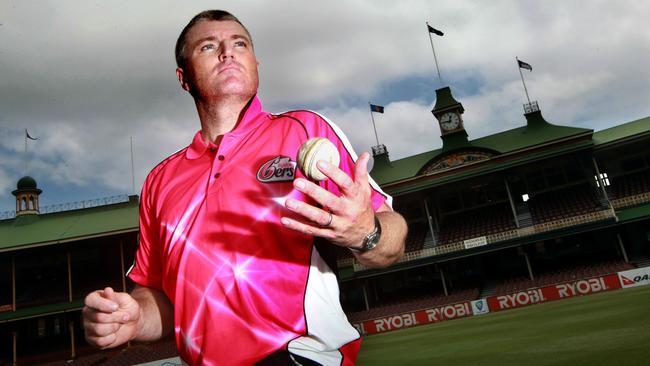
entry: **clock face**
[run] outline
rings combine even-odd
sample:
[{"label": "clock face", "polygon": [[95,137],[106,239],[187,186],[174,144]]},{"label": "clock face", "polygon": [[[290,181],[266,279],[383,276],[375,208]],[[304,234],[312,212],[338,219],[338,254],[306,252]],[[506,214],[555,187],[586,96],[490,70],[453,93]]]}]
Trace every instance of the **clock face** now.
[{"label": "clock face", "polygon": [[448,131],[453,130],[459,127],[460,123],[460,118],[458,114],[452,112],[448,112],[448,113],[443,114],[440,119],[440,124],[442,128],[444,131]]}]

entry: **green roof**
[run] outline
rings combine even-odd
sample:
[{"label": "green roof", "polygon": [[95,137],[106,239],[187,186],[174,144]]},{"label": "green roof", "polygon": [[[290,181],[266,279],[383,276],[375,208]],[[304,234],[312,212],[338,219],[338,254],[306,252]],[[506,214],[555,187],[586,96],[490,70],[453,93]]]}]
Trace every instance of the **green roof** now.
[{"label": "green roof", "polygon": [[472,141],[472,145],[492,149],[500,152],[503,154],[531,148],[559,140],[593,131],[589,129],[555,125],[546,122],[545,124],[536,124],[524,126],[499,133],[480,138]]},{"label": "green roof", "polygon": [[647,117],[603,130],[595,132],[593,138],[595,145],[598,147],[613,143],[620,142],[633,138],[650,136],[650,117]]},{"label": "green roof", "polygon": [[76,210],[45,214],[19,216],[13,219],[0,221],[0,252],[19,248],[63,242],[138,230],[139,219],[138,221],[139,208],[136,196],[131,196],[129,202],[108,205]]},{"label": "green roof", "polygon": [[[527,115],[528,125],[469,141],[468,149],[475,148],[481,148],[495,151],[502,155],[535,148],[592,133],[591,129],[554,125],[545,121],[539,112],[534,112]],[[371,175],[380,185],[415,177],[418,173],[428,162],[442,154],[442,149],[438,149],[390,162],[390,166],[381,164],[372,170]],[[529,158],[535,158],[531,154]]]}]

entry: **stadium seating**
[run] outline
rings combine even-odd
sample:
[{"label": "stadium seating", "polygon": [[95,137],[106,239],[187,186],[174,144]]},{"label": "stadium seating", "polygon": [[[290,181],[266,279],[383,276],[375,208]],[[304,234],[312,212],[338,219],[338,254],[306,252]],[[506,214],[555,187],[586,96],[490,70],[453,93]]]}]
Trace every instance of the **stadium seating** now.
[{"label": "stadium seating", "polygon": [[611,184],[607,190],[611,200],[640,194],[650,192],[650,171],[648,170],[611,178],[610,180]]},{"label": "stadium seating", "polygon": [[604,275],[635,268],[632,264],[621,261],[612,261],[585,265],[580,265],[573,267],[537,274],[534,280],[524,277],[517,277],[508,279],[496,285],[493,291],[493,295],[501,295],[520,291],[532,288],[548,286],[555,284]]},{"label": "stadium seating", "polygon": [[534,223],[537,224],[558,220],[600,210],[603,208],[596,189],[588,184],[581,184],[573,187],[536,194],[532,196],[528,203]]},{"label": "stadium seating", "polygon": [[406,239],[405,248],[405,252],[409,252],[418,250],[422,249],[425,238],[427,233],[428,227],[427,223],[415,223],[410,225],[408,229],[409,231]]},{"label": "stadium seating", "polygon": [[439,244],[447,244],[464,240],[493,234],[510,230],[516,228],[511,208],[508,203],[498,203],[491,205],[482,207],[472,210],[455,213],[444,217],[441,223],[439,237]]}]

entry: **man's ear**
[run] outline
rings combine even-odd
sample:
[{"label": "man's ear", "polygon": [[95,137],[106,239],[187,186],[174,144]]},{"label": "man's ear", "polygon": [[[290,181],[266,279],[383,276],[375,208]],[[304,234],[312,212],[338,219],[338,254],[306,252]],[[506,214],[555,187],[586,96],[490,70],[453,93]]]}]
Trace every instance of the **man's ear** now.
[{"label": "man's ear", "polygon": [[187,91],[189,92],[190,90],[190,86],[188,82],[186,80],[185,70],[181,69],[183,68],[178,67],[176,70],[176,74],[179,82],[182,88]]}]

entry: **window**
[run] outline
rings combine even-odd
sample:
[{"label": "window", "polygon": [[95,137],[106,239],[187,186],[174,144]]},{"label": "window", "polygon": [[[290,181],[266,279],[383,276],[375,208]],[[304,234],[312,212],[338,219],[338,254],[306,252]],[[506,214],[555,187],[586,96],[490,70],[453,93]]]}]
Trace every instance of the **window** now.
[{"label": "window", "polygon": [[607,173],[600,173],[600,179],[599,181],[598,176],[594,174],[594,178],[596,182],[597,187],[601,188],[600,187],[600,181],[601,179],[605,187],[610,186],[610,181],[609,181]]},{"label": "window", "polygon": [[527,202],[529,199],[529,195],[527,194],[523,194],[522,197],[523,202]]}]

